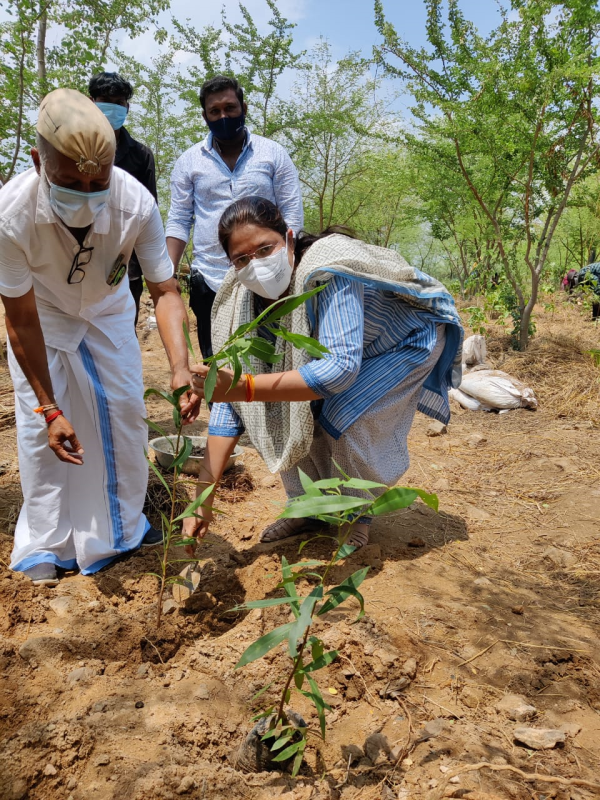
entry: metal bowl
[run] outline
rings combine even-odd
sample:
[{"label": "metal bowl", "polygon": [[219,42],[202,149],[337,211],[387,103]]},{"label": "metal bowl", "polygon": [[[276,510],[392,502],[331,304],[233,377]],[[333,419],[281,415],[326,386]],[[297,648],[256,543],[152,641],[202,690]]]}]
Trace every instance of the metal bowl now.
[{"label": "metal bowl", "polygon": [[[159,437],[152,440],[149,443],[156,455],[156,459],[159,465],[164,469],[168,469],[173,460],[177,439],[177,435],[173,435],[165,437]],[[198,475],[204,460],[204,456],[190,456],[184,463],[182,467],[182,471],[187,474]],[[224,471],[231,469],[235,465],[236,459],[245,452],[242,447],[236,445],[235,450],[229,458]],[[205,447],[207,441],[206,437],[192,436],[188,436],[194,446]]]}]

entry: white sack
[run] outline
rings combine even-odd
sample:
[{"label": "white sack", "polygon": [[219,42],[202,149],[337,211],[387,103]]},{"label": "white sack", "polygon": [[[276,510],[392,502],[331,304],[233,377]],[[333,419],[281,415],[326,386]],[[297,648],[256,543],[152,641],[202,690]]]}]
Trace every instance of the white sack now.
[{"label": "white sack", "polygon": [[485,363],[487,355],[487,349],[484,336],[480,335],[472,335],[465,340],[463,344],[462,357],[462,363],[468,367],[471,367]]},{"label": "white sack", "polygon": [[465,375],[460,386],[460,391],[479,401],[482,405],[495,409],[509,409],[522,407],[536,409],[539,404],[532,390],[516,379],[499,370],[480,370]]},{"label": "white sack", "polygon": [[449,397],[453,399],[461,405],[461,407],[474,411],[490,411],[492,409],[483,405],[480,401],[466,394],[459,389],[451,388],[449,391]]}]

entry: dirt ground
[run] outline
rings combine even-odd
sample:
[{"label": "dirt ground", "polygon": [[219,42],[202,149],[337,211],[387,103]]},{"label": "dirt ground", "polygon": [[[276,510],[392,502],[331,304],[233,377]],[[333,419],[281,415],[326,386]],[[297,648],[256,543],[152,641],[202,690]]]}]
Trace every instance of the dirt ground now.
[{"label": "dirt ground", "polygon": [[[280,606],[243,615],[227,613],[237,602],[274,595],[281,555],[297,562],[298,539],[264,546],[257,541],[262,527],[276,517],[284,498],[278,478],[270,475],[250,447],[241,458],[255,490],[220,493],[219,505],[224,511],[200,549],[202,589],[215,595],[217,606],[197,613],[171,612],[156,633],[156,581],[146,573],[155,567],[156,554],[146,549],[90,578],[68,573],[56,588],[34,590],[27,579],[7,569],[20,494],[14,427],[4,425],[0,437],[0,800],[170,800],[174,798],[325,800],[464,797],[580,800],[600,794],[591,784],[600,781],[600,543],[599,370],[582,351],[599,346],[600,331],[562,300],[553,314],[538,310],[538,334],[527,354],[509,354],[504,329],[494,324],[487,333],[493,363],[530,382],[541,402],[538,412],[520,410],[501,415],[455,410],[446,434],[430,437],[429,421],[419,414],[410,437],[411,469],[402,481],[439,493],[439,515],[420,504],[375,522],[369,547],[353,555],[340,570],[371,566],[364,587],[367,615],[355,625],[356,607],[338,613],[320,634],[341,656],[318,677],[329,704],[327,742],[311,748],[299,778],[276,772],[247,775],[235,770],[228,757],[250,729],[256,690],[281,676],[288,663],[283,648],[235,673],[234,666],[248,643],[288,618]],[[167,369],[157,332],[144,330],[145,313],[139,328],[147,385],[167,386]],[[566,741],[553,749],[533,750],[515,740],[516,727],[563,729]],[[533,709],[529,721],[516,721],[496,705],[509,694],[521,695]],[[160,423],[168,420],[165,405],[151,401],[148,414]],[[307,704],[294,700],[293,705],[313,726],[316,718]],[[321,557],[329,545],[314,543],[301,556]],[[393,679],[410,684],[394,698],[387,693]],[[257,703],[275,697],[276,684]],[[204,413],[195,433],[207,428]]]}]

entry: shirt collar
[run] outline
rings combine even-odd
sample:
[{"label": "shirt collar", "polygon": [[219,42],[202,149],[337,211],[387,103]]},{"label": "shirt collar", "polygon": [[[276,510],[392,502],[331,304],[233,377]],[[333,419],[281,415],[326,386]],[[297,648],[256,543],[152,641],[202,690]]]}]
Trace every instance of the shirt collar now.
[{"label": "shirt collar", "polygon": [[[207,136],[202,145],[203,149],[207,151],[211,151],[214,149],[215,152],[220,155],[216,147],[213,147],[213,135],[210,131]],[[245,131],[246,136],[244,145],[242,149],[242,153],[246,150],[244,149],[251,147],[251,133],[246,126]]]},{"label": "shirt collar", "polygon": [[[35,221],[36,224],[53,224],[64,225],[60,219],[53,210],[50,203],[50,194],[48,181],[39,176],[38,179],[38,188]],[[92,233],[103,235],[109,233],[110,227],[110,210],[109,212],[110,196],[109,201],[99,214],[93,224]]]}]

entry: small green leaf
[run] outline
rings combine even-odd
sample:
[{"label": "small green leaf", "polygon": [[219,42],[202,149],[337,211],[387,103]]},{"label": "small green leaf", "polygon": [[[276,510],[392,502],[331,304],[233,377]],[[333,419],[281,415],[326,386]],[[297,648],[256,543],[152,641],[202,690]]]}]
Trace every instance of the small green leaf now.
[{"label": "small green leaf", "polygon": [[216,361],[212,361],[204,383],[204,391],[205,399],[207,403],[211,402],[218,375],[218,366]]},{"label": "small green leaf", "polygon": [[329,665],[338,657],[339,653],[336,649],[325,653],[316,658],[307,665],[303,667],[303,672],[308,673],[317,671]]},{"label": "small green leaf", "polygon": [[439,499],[437,495],[428,493],[423,490],[419,489],[414,489],[414,490],[424,503],[438,513],[439,509]]},{"label": "small green leaf", "polygon": [[257,701],[256,700],[263,694],[273,685],[274,681],[271,681],[270,683],[263,687],[251,697],[251,702]]},{"label": "small green leaf", "polygon": [[360,509],[370,504],[370,501],[362,498],[340,495],[325,495],[318,497],[301,497],[292,501],[281,513],[280,518],[293,518],[318,517],[322,514],[329,514],[342,511],[347,511]]},{"label": "small green leaf", "polygon": [[368,566],[354,573],[339,585],[328,590],[327,594],[329,598],[318,611],[318,616],[322,616],[335,608],[345,601],[348,597],[353,596],[359,601],[360,607],[359,620],[364,614],[364,599],[358,590],[358,588],[364,580],[369,570]]},{"label": "small green leaf", "polygon": [[303,672],[299,671],[294,674],[294,682],[297,689],[300,690],[302,689],[305,678],[305,676]]},{"label": "small green leaf", "polygon": [[282,748],[292,740],[293,734],[288,733],[276,740],[274,744],[270,747],[270,751],[274,752]]},{"label": "small green leaf", "polygon": [[158,425],[148,418],[143,418],[147,426],[156,432],[170,443],[172,444],[169,438],[167,433]]},{"label": "small green leaf", "polygon": [[317,660],[323,655],[324,651],[324,642],[317,637],[311,636],[308,643],[311,647],[311,653],[313,660]]},{"label": "small green leaf", "polygon": [[289,598],[293,601],[291,605],[293,613],[296,619],[299,617],[300,611],[300,606],[299,597],[297,593],[295,585],[293,581],[294,576],[285,556],[282,556],[281,562],[282,574],[284,581],[284,589]]},{"label": "small green leaf", "polygon": [[294,759],[293,766],[291,774],[291,777],[294,778],[297,776],[303,760],[304,754],[304,747],[302,750],[298,750]]},{"label": "small green leaf", "polygon": [[245,602],[232,608],[231,611],[237,611],[250,609],[263,608],[287,604],[294,604],[294,598],[289,596],[282,598],[270,598]]},{"label": "small green leaf", "polygon": [[250,645],[244,652],[236,665],[235,669],[238,669],[260,658],[283,642],[289,635],[291,629],[295,622],[291,622],[278,627],[261,637]]},{"label": "small green leaf", "polygon": [[418,493],[415,489],[400,487],[393,487],[385,492],[373,502],[372,506],[368,510],[369,515],[377,516],[389,513],[396,510],[409,507],[417,498]]},{"label": "small green leaf", "polygon": [[316,481],[313,485],[319,489],[333,489],[337,488],[342,484],[342,480],[338,478],[331,478],[327,479],[323,479]]},{"label": "small green leaf", "polygon": [[304,636],[306,629],[312,624],[312,615],[317,602],[323,598],[323,586],[318,584],[310,593],[307,597],[305,597],[300,608],[300,613],[296,621],[292,623],[292,628],[290,631],[288,639],[288,648],[290,656],[294,659],[297,655],[297,649],[298,641]]},{"label": "small green leaf", "polygon": [[188,350],[194,360],[196,360],[194,351],[190,337],[188,328],[187,321],[184,320],[183,325],[183,330],[184,336]]},{"label": "small green leaf", "polygon": [[284,761],[288,759],[297,752],[301,745],[303,740],[299,741],[300,742],[295,742],[280,753],[272,759],[275,763],[276,762]]},{"label": "small green leaf", "polygon": [[282,318],[310,299],[324,289],[326,285],[326,283],[307,292],[297,295],[290,296],[282,303],[280,302],[276,305],[269,307],[256,321],[264,320],[263,324],[270,325],[274,322]]},{"label": "small green leaf", "polygon": [[356,546],[351,545],[345,542],[339,549],[332,563],[336,563],[350,556],[354,552],[357,550]]},{"label": "small green leaf", "polygon": [[350,488],[360,490],[364,490],[368,491],[372,489],[379,488],[385,488],[386,484],[379,483],[371,481],[354,478],[350,478],[344,482],[344,488]]},{"label": "small green leaf", "polygon": [[310,676],[307,676],[312,691],[308,696],[313,702],[316,708],[319,719],[322,736],[323,740],[325,740],[326,730],[325,709],[330,710],[332,709],[324,700],[315,679]]},{"label": "small green leaf", "polygon": [[315,486],[314,482],[298,467],[298,472],[301,484],[307,496],[320,496],[322,493]]},{"label": "small green leaf", "polygon": [[152,395],[156,395],[162,398],[166,401],[173,406],[177,406],[177,402],[173,396],[164,391],[153,388],[148,388],[144,393],[144,399],[146,399]]},{"label": "small green leaf", "polygon": [[193,441],[188,437],[182,437],[184,441],[179,453],[175,457],[167,469],[172,470],[177,467],[182,467],[183,465],[188,459],[193,449]]},{"label": "small green leaf", "polygon": [[213,484],[204,489],[204,490],[194,501],[187,506],[183,513],[174,519],[174,523],[190,517],[196,516],[195,511],[202,506],[213,490],[215,485]]},{"label": "small green leaf", "polygon": [[167,491],[170,499],[172,502],[172,493],[170,488],[162,475],[152,460],[151,461],[146,450],[145,452],[144,450],[148,463],[153,471]]}]

